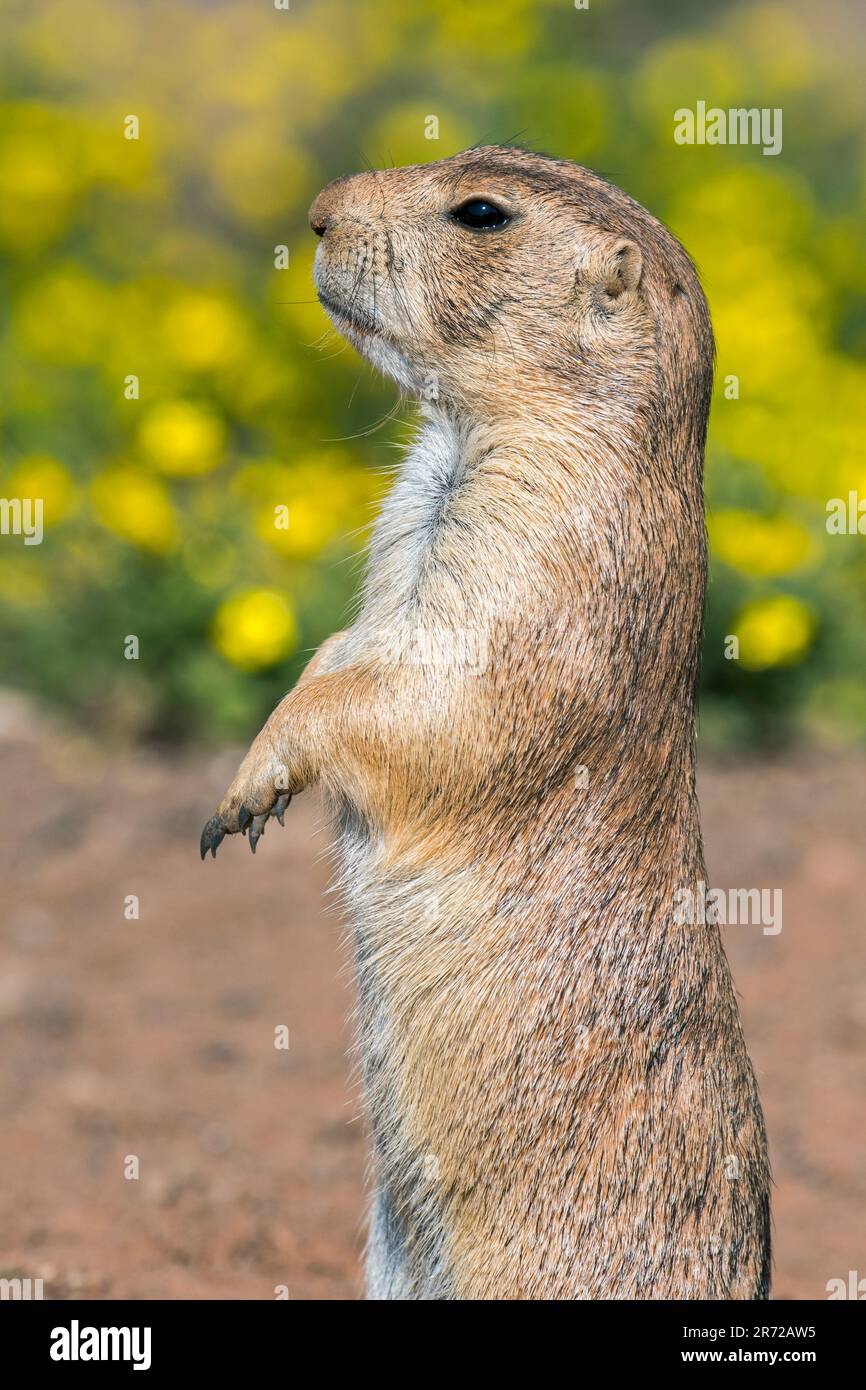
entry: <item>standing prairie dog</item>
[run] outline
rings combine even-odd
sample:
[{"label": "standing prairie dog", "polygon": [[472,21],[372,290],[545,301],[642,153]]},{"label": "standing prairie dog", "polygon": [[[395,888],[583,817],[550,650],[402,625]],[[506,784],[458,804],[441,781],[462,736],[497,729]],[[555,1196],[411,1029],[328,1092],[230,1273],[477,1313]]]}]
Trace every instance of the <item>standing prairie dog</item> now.
[{"label": "standing prairie dog", "polygon": [[354,347],[420,401],[422,425],[374,530],[359,620],[326,643],[259,733],[202,841],[202,854],[239,829],[255,844],[271,811],[281,818],[291,794],[319,781],[336,816],[358,977],[358,1035],[375,1154],[367,1294],[376,1299],[766,1298],[769,1285],[769,1175],[762,1113],[717,926],[680,924],[674,903],[705,876],[694,780],[694,708],[706,570],[702,469],[714,350],[707,306],[689,257],[665,228],[629,197],[579,165],[495,146],[429,164],[336,180],[312,204],[318,298]]}]

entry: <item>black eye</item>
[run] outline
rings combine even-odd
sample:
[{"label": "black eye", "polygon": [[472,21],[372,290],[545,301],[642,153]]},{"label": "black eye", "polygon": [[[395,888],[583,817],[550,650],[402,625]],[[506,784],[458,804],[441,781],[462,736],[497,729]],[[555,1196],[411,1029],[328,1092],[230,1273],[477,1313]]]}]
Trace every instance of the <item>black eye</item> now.
[{"label": "black eye", "polygon": [[460,224],[474,230],[495,230],[506,226],[510,220],[509,216],[500,208],[494,204],[482,199],[472,199],[453,210],[452,215]]}]

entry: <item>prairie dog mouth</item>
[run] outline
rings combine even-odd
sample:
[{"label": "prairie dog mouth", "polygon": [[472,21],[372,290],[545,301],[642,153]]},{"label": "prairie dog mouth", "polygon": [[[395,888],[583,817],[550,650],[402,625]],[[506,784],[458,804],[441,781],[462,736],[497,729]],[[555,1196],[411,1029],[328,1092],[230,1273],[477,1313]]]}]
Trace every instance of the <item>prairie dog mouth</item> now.
[{"label": "prairie dog mouth", "polygon": [[356,305],[344,306],[321,289],[317,287],[318,298],[323,308],[332,316],[347,324],[360,333],[371,334],[377,334],[381,332],[381,326],[372,314],[361,306]]},{"label": "prairie dog mouth", "polygon": [[418,375],[391,331],[364,305],[342,302],[317,283],[316,288],[319,301],[339,331],[356,350],[386,376],[396,381],[402,390],[415,394],[419,391]]}]

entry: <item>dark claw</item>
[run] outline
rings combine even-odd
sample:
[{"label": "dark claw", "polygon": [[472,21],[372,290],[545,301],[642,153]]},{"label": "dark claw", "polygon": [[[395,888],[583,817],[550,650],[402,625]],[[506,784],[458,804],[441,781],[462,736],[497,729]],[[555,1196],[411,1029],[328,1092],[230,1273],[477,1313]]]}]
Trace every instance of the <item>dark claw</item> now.
[{"label": "dark claw", "polygon": [[238,821],[240,832],[245,832],[246,828],[253,819],[253,815],[245,805],[241,805],[238,814]]},{"label": "dark claw", "polygon": [[258,841],[264,833],[267,819],[269,813],[265,813],[253,817],[252,823],[249,829],[249,839],[252,852],[255,853],[256,845]]},{"label": "dark claw", "polygon": [[226,833],[222,820],[219,815],[214,815],[208,820],[203,829],[200,841],[200,850],[203,861],[209,848],[213,857],[216,858],[216,852]]},{"label": "dark claw", "polygon": [[284,826],[284,814],[291,801],[291,793],[285,793],[280,795],[273,809],[273,813],[281,826]]}]

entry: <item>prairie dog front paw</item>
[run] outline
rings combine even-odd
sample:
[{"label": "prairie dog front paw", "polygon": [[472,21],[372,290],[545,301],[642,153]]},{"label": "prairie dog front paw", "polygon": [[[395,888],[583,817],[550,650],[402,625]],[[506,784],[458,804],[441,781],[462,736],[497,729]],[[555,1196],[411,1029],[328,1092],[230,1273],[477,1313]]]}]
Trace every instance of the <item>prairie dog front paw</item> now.
[{"label": "prairie dog front paw", "polygon": [[288,768],[262,732],[250,749],[216,814],[209,819],[202,832],[199,849],[203,860],[209,849],[213,857],[226,834],[244,833],[248,835],[251,851],[255,853],[256,845],[270,816],[274,815],[281,825],[292,796]]},{"label": "prairie dog front paw", "polygon": [[319,708],[317,676],[325,674],[335,663],[348,633],[338,633],[326,640],[308,665],[296,686],[277,707],[253,743],[217,812],[206,823],[200,839],[201,858],[210,850],[213,857],[226,834],[247,833],[253,853],[269,816],[274,815],[280,822],[293,794],[316,781],[319,774],[317,732],[332,723]]}]

